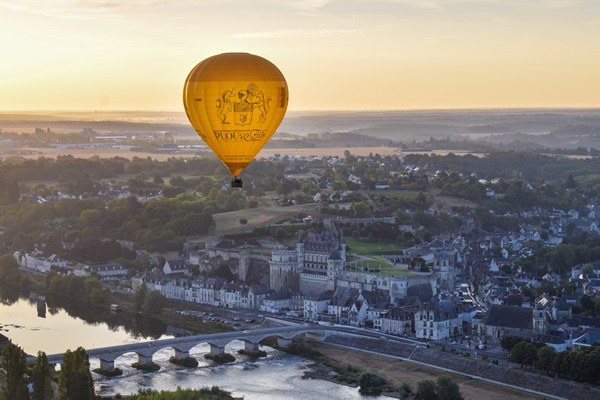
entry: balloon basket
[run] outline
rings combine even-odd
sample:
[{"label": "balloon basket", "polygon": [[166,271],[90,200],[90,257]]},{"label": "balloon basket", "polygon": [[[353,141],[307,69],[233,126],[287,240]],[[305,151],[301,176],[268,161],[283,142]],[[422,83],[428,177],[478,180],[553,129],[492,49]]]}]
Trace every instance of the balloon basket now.
[{"label": "balloon basket", "polygon": [[241,179],[237,176],[233,178],[231,182],[231,187],[234,188],[241,188],[243,187],[243,183]]}]

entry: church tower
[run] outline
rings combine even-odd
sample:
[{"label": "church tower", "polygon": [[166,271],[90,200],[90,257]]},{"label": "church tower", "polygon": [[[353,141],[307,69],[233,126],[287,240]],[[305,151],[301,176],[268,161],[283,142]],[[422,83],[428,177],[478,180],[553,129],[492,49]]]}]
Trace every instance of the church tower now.
[{"label": "church tower", "polygon": [[533,329],[535,333],[541,335],[545,334],[547,328],[546,317],[546,312],[545,308],[537,306],[533,310]]}]

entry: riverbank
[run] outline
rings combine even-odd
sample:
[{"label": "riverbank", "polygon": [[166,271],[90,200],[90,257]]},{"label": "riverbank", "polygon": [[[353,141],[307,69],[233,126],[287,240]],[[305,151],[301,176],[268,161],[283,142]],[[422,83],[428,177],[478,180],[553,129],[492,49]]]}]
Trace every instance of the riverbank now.
[{"label": "riverbank", "polygon": [[[406,382],[414,388],[419,381],[427,379],[435,380],[441,373],[439,369],[426,367],[418,364],[350,349],[341,348],[318,342],[311,342],[313,349],[321,354],[327,360],[327,364],[335,366],[342,370],[349,365],[360,371],[359,374],[365,371],[371,371],[383,377],[394,386],[399,386]],[[542,400],[543,397],[478,380],[451,373],[442,373],[449,376],[459,385],[465,400]],[[384,394],[390,397],[399,397],[397,393],[389,392]],[[341,380],[336,383],[346,383]]]},{"label": "riverbank", "polygon": [[[30,292],[46,296],[48,307],[59,307],[64,309],[70,314],[83,319],[89,323],[105,322],[112,326],[119,324],[125,328],[133,330],[135,334],[156,338],[170,330],[174,335],[201,334],[217,333],[230,331],[234,329],[220,322],[202,321],[192,315],[182,315],[175,312],[182,307],[176,301],[166,300],[162,312],[151,315],[133,312],[134,307],[133,293],[112,292],[106,285],[103,289],[107,295],[101,303],[86,302],[74,304],[58,295],[54,294],[49,294],[46,285],[46,275],[26,268],[20,268],[21,273],[28,278],[30,283],[28,288]],[[157,330],[155,325],[151,330],[147,321],[139,321],[148,319],[156,321],[164,325],[164,328]],[[116,313],[110,311],[110,304],[119,304],[123,310]],[[194,305],[188,305],[189,308],[194,309]]]}]

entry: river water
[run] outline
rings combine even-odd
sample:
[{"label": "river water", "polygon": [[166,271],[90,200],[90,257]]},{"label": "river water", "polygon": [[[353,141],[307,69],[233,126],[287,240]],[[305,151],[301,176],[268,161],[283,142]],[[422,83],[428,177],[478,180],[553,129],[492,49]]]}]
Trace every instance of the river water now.
[{"label": "river water", "polygon": [[[140,389],[173,390],[177,387],[188,388],[198,388],[216,385],[231,392],[236,396],[251,400],[361,399],[358,389],[320,380],[302,379],[303,373],[312,362],[303,358],[290,355],[262,345],[268,357],[254,361],[236,352],[243,347],[243,342],[235,341],[226,346],[226,351],[236,356],[236,362],[224,365],[216,365],[202,356],[210,351],[208,344],[201,344],[190,350],[190,355],[200,361],[197,368],[188,369],[173,365],[168,360],[174,353],[172,349],[164,349],[154,354],[153,361],[161,366],[161,370],[153,373],[145,373],[132,368],[131,364],[137,360],[137,356],[131,352],[116,359],[115,366],[123,369],[123,377],[106,378],[93,373],[97,394],[105,396],[136,393]],[[49,354],[63,352],[67,349],[100,347],[170,337],[167,327],[151,321],[138,322],[124,321],[122,315],[104,314],[104,310],[86,310],[81,317],[71,310],[67,311],[61,308],[47,308],[44,319],[37,314],[44,315],[43,310],[38,310],[36,303],[27,299],[20,299],[10,303],[0,303],[0,332],[22,348],[30,355],[42,350]],[[99,367],[99,360],[91,358],[90,362],[92,369]]]}]

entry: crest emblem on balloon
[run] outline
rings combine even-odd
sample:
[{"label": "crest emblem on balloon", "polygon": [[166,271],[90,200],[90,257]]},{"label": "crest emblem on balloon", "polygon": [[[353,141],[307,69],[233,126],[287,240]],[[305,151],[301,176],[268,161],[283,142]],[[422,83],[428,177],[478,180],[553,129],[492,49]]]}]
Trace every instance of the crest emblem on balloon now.
[{"label": "crest emblem on balloon", "polygon": [[194,67],[186,80],[184,91],[184,105],[188,118],[198,134],[216,154],[235,177],[232,186],[241,187],[241,180],[237,177],[272,136],[282,120],[288,105],[288,91],[285,79],[277,67],[264,58],[246,53],[226,53],[208,58]]}]

